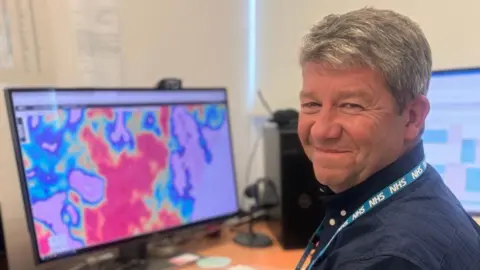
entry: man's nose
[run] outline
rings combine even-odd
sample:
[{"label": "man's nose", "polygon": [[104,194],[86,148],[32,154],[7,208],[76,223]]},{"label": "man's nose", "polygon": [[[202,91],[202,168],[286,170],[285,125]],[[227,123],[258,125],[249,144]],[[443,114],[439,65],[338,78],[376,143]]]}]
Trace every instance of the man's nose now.
[{"label": "man's nose", "polygon": [[324,140],[335,139],[340,137],[342,131],[341,126],[336,120],[336,116],[334,111],[328,110],[326,108],[322,108],[322,109],[318,114],[317,118],[314,125],[312,126],[310,134],[314,140]]}]

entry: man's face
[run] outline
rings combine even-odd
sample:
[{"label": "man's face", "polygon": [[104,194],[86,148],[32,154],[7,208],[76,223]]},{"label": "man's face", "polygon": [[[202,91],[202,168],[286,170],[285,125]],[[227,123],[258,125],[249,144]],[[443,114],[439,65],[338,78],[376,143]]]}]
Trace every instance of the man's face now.
[{"label": "man's face", "polygon": [[303,67],[303,87],[300,94],[301,108],[298,129],[299,137],[306,153],[312,162],[317,180],[321,183],[328,186],[335,192],[341,192],[363,181],[374,173],[397,159],[405,150],[406,142],[414,139],[420,133],[426,113],[422,116],[421,106],[411,104],[400,114],[394,98],[390,93],[381,74],[370,69],[362,68],[339,70],[329,69],[324,65],[316,63],[306,63]]}]

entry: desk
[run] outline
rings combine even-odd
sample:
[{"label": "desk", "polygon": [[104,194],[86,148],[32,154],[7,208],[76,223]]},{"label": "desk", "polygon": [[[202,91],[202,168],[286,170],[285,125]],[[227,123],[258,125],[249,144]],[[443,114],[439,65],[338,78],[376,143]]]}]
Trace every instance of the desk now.
[{"label": "desk", "polygon": [[[274,244],[273,246],[265,248],[249,248],[238,245],[232,241],[235,234],[231,232],[225,232],[221,239],[215,240],[204,240],[194,246],[187,248],[188,251],[194,252],[203,256],[219,256],[231,258],[232,262],[230,266],[239,265],[247,265],[259,270],[288,269],[293,269],[301,256],[304,250],[283,250],[277,241],[272,237]],[[265,223],[260,223],[255,226],[255,231],[264,233],[270,236],[272,236]],[[195,265],[183,268],[189,270],[198,269]],[[476,217],[475,219],[480,225],[480,217]]]},{"label": "desk", "polygon": [[[270,270],[276,269],[280,270],[285,269],[294,269],[297,262],[303,253],[303,249],[295,250],[283,250],[276,240],[272,238],[274,245],[266,248],[249,248],[238,245],[232,241],[235,234],[231,232],[226,232],[222,239],[214,240],[206,240],[189,250],[194,250],[194,252],[203,256],[222,256],[231,258],[232,262],[230,266],[239,265],[247,265],[259,270]],[[259,223],[254,226],[255,232],[261,232],[271,236],[271,234],[265,223]],[[199,269],[194,265],[193,266],[182,268],[182,269]]]}]

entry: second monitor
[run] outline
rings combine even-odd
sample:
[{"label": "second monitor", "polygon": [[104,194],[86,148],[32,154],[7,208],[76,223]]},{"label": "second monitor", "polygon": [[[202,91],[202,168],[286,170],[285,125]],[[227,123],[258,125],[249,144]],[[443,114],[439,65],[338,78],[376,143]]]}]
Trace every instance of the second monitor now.
[{"label": "second monitor", "polygon": [[238,212],[237,196],[227,101],[225,89],[165,91],[137,89],[10,89],[6,93],[26,211],[37,263],[68,256],[157,232],[169,230],[216,219],[228,218]]}]

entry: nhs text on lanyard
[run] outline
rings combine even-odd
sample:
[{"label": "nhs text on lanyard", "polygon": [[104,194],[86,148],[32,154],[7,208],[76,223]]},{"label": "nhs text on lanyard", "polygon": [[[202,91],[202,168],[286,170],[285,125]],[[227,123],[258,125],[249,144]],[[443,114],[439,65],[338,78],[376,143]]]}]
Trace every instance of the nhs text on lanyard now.
[{"label": "nhs text on lanyard", "polygon": [[[391,184],[365,202],[350,216],[346,220],[337,230],[325,246],[311,262],[307,269],[310,269],[325,252],[337,235],[347,226],[355,221],[360,216],[368,212],[380,203],[390,198],[394,194],[398,192],[419,178],[425,171],[427,164],[425,160],[422,160],[419,164],[408,173]],[[317,229],[311,239],[295,269],[300,270],[304,265],[306,260],[315,248],[318,242],[319,236],[323,228],[323,222]]]}]

